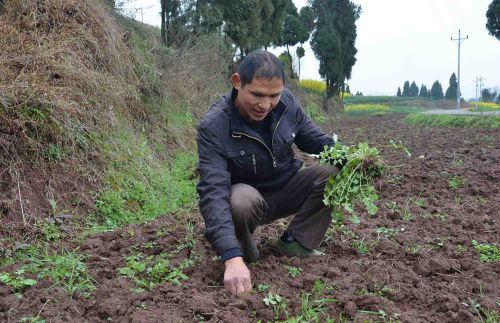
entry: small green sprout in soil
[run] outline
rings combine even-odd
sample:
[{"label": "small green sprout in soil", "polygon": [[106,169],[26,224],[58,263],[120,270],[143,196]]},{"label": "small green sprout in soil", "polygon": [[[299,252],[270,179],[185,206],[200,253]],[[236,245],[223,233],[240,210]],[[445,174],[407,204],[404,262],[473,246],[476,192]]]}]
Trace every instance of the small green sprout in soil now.
[{"label": "small green sprout in soil", "polygon": [[450,188],[455,190],[461,187],[466,183],[465,179],[461,176],[459,175],[455,175],[448,180],[448,184]]},{"label": "small green sprout in soil", "polygon": [[269,285],[265,284],[258,284],[257,287],[257,291],[259,292],[263,292],[268,289],[269,289]]},{"label": "small green sprout in soil", "polygon": [[411,153],[409,149],[401,140],[397,141],[397,142],[392,139],[389,142],[392,147],[403,150],[407,155],[409,157],[411,157]]},{"label": "small green sprout in soil", "polygon": [[21,292],[27,288],[34,285],[38,282],[34,279],[26,278],[25,275],[26,270],[22,268],[15,271],[13,275],[7,272],[0,272],[0,281],[10,287],[15,294],[18,298],[22,298]]},{"label": "small green sprout in soil", "polygon": [[380,227],[375,230],[375,233],[376,231],[377,235],[382,236],[388,239],[391,239],[397,234],[399,230],[394,228]]},{"label": "small green sprout in soil", "polygon": [[337,165],[347,160],[340,173],[330,179],[326,185],[324,195],[324,203],[332,209],[332,214],[334,221],[341,222],[344,218],[343,209],[350,214],[354,214],[354,202],[359,201],[364,205],[368,213],[373,216],[377,214],[378,208],[374,203],[379,199],[373,184],[373,180],[382,174],[384,166],[378,149],[369,147],[367,143],[360,143],[356,146],[344,146],[338,142],[332,147],[326,147],[320,155],[321,162],[336,165]]},{"label": "small green sprout in soil", "polygon": [[283,312],[286,316],[288,313],[286,307],[286,303],[289,301],[284,297],[283,297],[278,294],[274,294],[271,292],[269,292],[266,297],[263,298],[263,300],[264,304],[272,309],[275,315],[275,319],[279,319]]},{"label": "small green sprout in soil", "polygon": [[363,288],[357,291],[358,296],[359,295],[375,295],[381,297],[386,297],[390,295],[390,294],[394,292],[394,289],[391,288],[386,286],[383,287],[376,283],[374,284],[368,288]]},{"label": "small green sprout in soil", "polygon": [[472,245],[476,251],[480,252],[480,260],[483,262],[495,262],[500,261],[500,247],[499,247],[494,244],[481,244],[476,241],[477,240],[472,240]]},{"label": "small green sprout in soil", "polygon": [[378,243],[380,241],[376,239],[374,240],[369,240],[364,236],[361,238],[353,239],[352,246],[355,249],[362,255],[369,253]]},{"label": "small green sprout in soil", "polygon": [[422,247],[420,246],[422,245],[416,244],[414,245],[408,246],[406,249],[410,254],[415,255],[419,253]]},{"label": "small green sprout in soil", "polygon": [[303,270],[303,269],[299,267],[289,266],[286,265],[285,267],[288,271],[289,276],[293,278],[297,277]]},{"label": "small green sprout in soil", "polygon": [[389,176],[388,174],[387,181],[388,183],[393,185],[397,185],[397,184],[401,183],[403,177],[391,174]]}]

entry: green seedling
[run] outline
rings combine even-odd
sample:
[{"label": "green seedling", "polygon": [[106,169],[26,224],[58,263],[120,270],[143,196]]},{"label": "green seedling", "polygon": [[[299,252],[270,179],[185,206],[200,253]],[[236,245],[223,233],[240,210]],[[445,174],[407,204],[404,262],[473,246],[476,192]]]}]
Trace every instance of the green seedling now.
[{"label": "green seedling", "polygon": [[363,204],[369,214],[373,216],[377,214],[378,208],[374,203],[379,199],[373,184],[373,180],[382,174],[384,166],[378,149],[369,147],[367,143],[361,143],[356,146],[343,146],[334,135],[336,143],[332,148],[326,147],[320,155],[321,162],[336,165],[344,161],[346,161],[340,173],[330,179],[326,185],[325,189],[323,202],[332,209],[333,220],[338,222],[343,221],[344,217],[343,210],[354,215],[354,202],[358,201]]},{"label": "green seedling", "polygon": [[419,253],[422,247],[420,246],[422,245],[416,244],[414,245],[408,246],[406,249],[407,251],[413,255],[415,255]]},{"label": "green seedling", "polygon": [[448,180],[448,184],[450,188],[455,190],[463,186],[466,182],[464,178],[461,176],[457,175],[452,177]]},{"label": "green seedling", "polygon": [[455,247],[456,251],[461,253],[465,251],[466,251],[466,247],[464,245],[460,245],[460,244]]},{"label": "green seedling", "polygon": [[285,268],[287,268],[289,276],[293,278],[297,277],[303,270],[303,269],[299,267],[289,266],[285,265]]},{"label": "green seedling", "polygon": [[10,287],[15,294],[18,298],[22,298],[21,292],[29,287],[34,285],[38,282],[34,279],[26,278],[24,275],[26,271],[22,268],[15,271],[13,275],[7,272],[0,273],[0,281]]},{"label": "green seedling", "polygon": [[395,291],[393,289],[386,286],[384,287],[379,286],[377,283],[375,283],[373,289],[373,291],[370,291],[366,288],[364,288],[358,291],[357,294],[362,295],[375,295],[381,297],[386,297]]},{"label": "green seedling", "polygon": [[269,289],[270,286],[266,284],[258,284],[257,287],[257,291],[262,293],[263,292],[268,289]]},{"label": "green seedling", "polygon": [[362,255],[369,253],[374,247],[378,244],[379,240],[368,240],[364,239],[367,238],[364,236],[360,239],[353,239],[352,246],[355,249]]},{"label": "green seedling", "polygon": [[382,236],[388,239],[391,239],[400,231],[394,228],[379,227],[374,231],[378,234],[376,235]]},{"label": "green seedling", "polygon": [[273,309],[275,315],[275,319],[279,319],[281,313],[285,313],[285,315],[287,315],[286,304],[288,300],[278,294],[274,294],[271,292],[269,292],[266,297],[262,298],[265,305]]},{"label": "green seedling", "polygon": [[388,175],[387,181],[389,184],[396,185],[402,182],[402,177],[400,176],[389,174],[391,175]]},{"label": "green seedling", "polygon": [[411,153],[408,147],[400,140],[397,141],[397,142],[391,139],[389,142],[391,146],[397,149],[401,149],[402,150],[406,153],[408,157],[411,157]]},{"label": "green seedling", "polygon": [[19,322],[39,323],[45,323],[46,321],[40,318],[38,317],[40,316],[35,316],[37,317],[22,317]]},{"label": "green seedling", "polygon": [[480,252],[480,261],[485,262],[495,262],[500,261],[500,247],[499,247],[494,244],[481,244],[476,241],[477,240],[472,240],[472,245],[476,251]]},{"label": "green seedling", "polygon": [[423,198],[418,198],[414,200],[413,200],[415,205],[421,208],[425,208],[426,206],[426,200]]}]

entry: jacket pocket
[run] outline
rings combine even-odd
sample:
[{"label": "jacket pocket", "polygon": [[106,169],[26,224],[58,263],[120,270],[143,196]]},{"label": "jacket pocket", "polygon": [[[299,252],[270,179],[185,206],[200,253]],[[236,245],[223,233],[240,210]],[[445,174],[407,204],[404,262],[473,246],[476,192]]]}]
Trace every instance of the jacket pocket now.
[{"label": "jacket pocket", "polygon": [[227,153],[228,162],[229,170],[233,176],[238,177],[243,177],[245,178],[253,175],[257,175],[257,157],[255,152],[248,151],[244,150],[239,150],[237,151],[231,151]]}]

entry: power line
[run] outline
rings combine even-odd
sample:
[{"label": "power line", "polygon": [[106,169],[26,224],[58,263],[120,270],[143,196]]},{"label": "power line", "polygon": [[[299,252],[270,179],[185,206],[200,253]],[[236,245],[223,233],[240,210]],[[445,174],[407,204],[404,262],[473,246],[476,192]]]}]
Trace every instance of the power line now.
[{"label": "power line", "polygon": [[451,39],[453,41],[457,41],[458,43],[458,73],[457,92],[457,109],[460,109],[460,99],[461,95],[460,86],[460,47],[463,41],[469,38],[468,37],[467,35],[465,38],[461,38],[461,32],[459,28],[459,31],[458,38],[454,39],[452,36]]}]

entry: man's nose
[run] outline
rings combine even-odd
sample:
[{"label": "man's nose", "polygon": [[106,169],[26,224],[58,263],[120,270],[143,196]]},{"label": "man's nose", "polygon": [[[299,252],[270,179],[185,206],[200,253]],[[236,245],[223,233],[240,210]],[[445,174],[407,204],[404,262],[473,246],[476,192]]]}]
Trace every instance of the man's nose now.
[{"label": "man's nose", "polygon": [[262,98],[259,102],[259,108],[264,109],[269,109],[271,106],[271,102],[269,98]]}]

